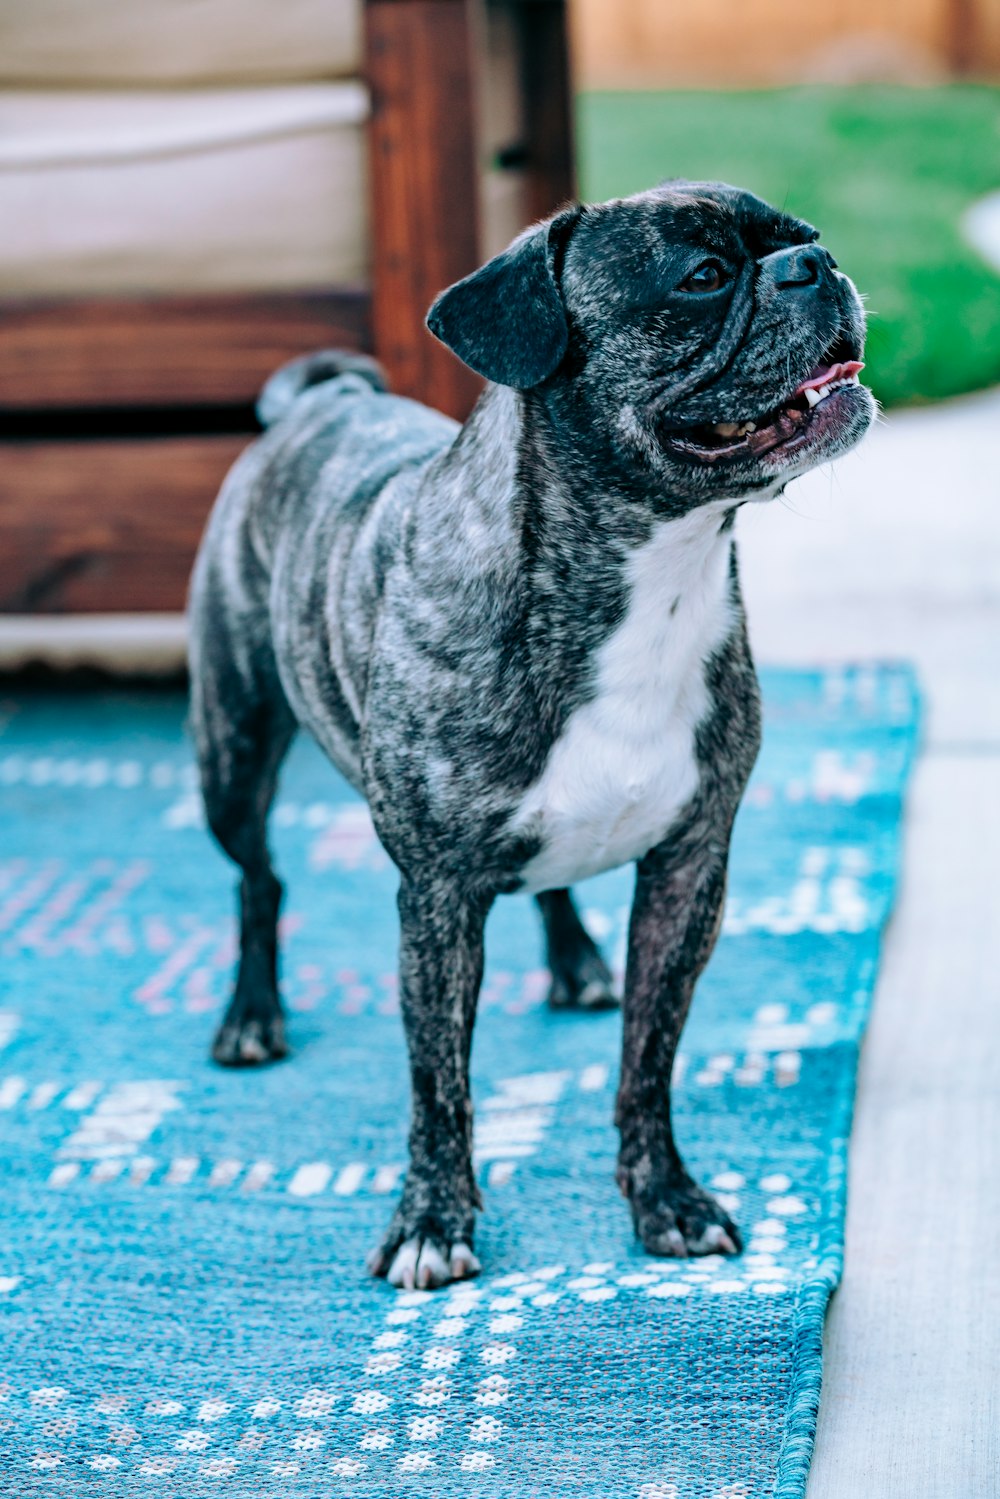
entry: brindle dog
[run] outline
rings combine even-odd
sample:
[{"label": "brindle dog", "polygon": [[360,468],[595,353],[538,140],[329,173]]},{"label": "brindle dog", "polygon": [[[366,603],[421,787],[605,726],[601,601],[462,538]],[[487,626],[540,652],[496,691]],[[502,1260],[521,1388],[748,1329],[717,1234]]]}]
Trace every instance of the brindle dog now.
[{"label": "brindle dog", "polygon": [[268,857],[265,825],[282,758],[301,723],[368,802],[377,833],[399,870],[400,994],[412,1075],[411,1157],[400,1202],[369,1268],[397,1286],[434,1287],[477,1271],[469,1062],[488,910],[499,893],[535,891],[542,914],[555,1006],[614,1004],[609,972],[572,906],[571,883],[628,860],[637,866],[624,989],[618,1180],[645,1248],[661,1256],[739,1251],[739,1234],[727,1214],[688,1174],[672,1138],[670,1068],[693,991],[720,928],[731,826],[759,744],[759,695],[745,628],[732,526],[739,505],[776,496],[790,479],[850,448],[870,426],[875,403],[858,381],[864,320],[857,293],[809,226],[730,186],[676,182],[625,200],[566,208],[440,296],[428,315],[431,330],[490,383],[465,426],[385,391],[378,368],[362,357],[323,352],[278,371],[260,399],[265,432],[226,479],[196,564],[191,603],[193,724],[209,827],[241,872],[241,955],[234,994],[214,1044],[214,1058],[227,1066],[267,1062],[287,1049],[276,975],[279,886]]}]

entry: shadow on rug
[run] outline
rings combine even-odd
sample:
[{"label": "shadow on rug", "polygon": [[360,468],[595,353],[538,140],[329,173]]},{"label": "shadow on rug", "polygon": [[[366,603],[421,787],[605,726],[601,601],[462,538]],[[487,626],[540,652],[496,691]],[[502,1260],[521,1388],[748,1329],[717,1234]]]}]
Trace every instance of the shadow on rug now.
[{"label": "shadow on rug", "polygon": [[[614,1181],[613,1100],[620,1018],[548,1014],[535,917],[527,898],[503,899],[493,914],[474,1058],[478,1166],[486,1203],[477,1246],[486,1268],[481,1280],[440,1293],[398,1294],[364,1276],[363,1259],[388,1217],[405,1158],[407,1081],[395,988],[395,880],[363,807],[308,743],[293,750],[272,825],[278,866],[288,885],[283,982],[293,1059],[259,1074],[220,1072],[206,1058],[233,962],[232,873],[201,827],[179,695],[28,693],[0,704],[0,946],[0,1148],[5,1230],[0,1265],[7,1384],[0,1384],[0,1467],[8,1494],[416,1499],[757,1499],[803,1495],[819,1397],[822,1319],[841,1265],[846,1157],[856,1062],[898,863],[901,795],[916,740],[917,698],[910,673],[890,668],[765,673],[765,748],[739,820],[724,936],[700,988],[678,1062],[677,1131],[689,1163],[739,1221],[748,1247],[739,1260],[653,1261],[638,1249]],[[620,967],[631,880],[626,870],[579,887],[588,923]]]}]

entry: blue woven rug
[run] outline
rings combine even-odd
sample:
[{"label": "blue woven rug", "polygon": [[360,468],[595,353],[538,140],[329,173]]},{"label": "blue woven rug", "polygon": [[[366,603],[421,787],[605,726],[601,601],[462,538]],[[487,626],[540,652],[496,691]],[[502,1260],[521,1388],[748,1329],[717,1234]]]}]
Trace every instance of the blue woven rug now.
[{"label": "blue woven rug", "polygon": [[[788,1499],[803,1495],[819,1396],[822,1319],[841,1266],[846,1157],[856,1061],[898,862],[901,793],[916,739],[917,693],[905,668],[766,675],[766,747],[740,817],[724,936],[699,990],[678,1069],[676,1127],[691,1168],[718,1191],[745,1231],[747,1251],[739,1260],[653,1261],[639,1252],[613,1178],[618,1016],[547,1014],[536,917],[527,899],[502,900],[490,921],[487,972],[474,1050],[478,1166],[487,1200],[478,1239],[485,1275],[450,1292],[399,1294],[363,1275],[363,1258],[389,1215],[405,1157],[406,1075],[395,987],[394,877],[361,805],[308,743],[293,750],[274,820],[274,846],[288,886],[283,983],[291,1018],[292,1060],[258,1074],[219,1071],[206,1058],[233,961],[232,873],[201,827],[179,695],[31,693],[0,703],[0,1153],[2,1159],[0,1493],[14,1495],[419,1499]],[[620,965],[631,877],[622,871],[580,888],[588,921]]]}]

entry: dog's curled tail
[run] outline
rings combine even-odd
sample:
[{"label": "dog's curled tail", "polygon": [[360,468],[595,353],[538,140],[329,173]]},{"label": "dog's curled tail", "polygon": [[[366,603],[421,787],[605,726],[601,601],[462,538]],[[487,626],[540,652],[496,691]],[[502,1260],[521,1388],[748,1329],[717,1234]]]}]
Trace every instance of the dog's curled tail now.
[{"label": "dog's curled tail", "polygon": [[270,427],[283,418],[291,409],[297,398],[309,388],[348,374],[360,375],[375,391],[386,392],[387,386],[383,371],[375,360],[363,354],[330,349],[315,352],[295,359],[280,367],[266,382],[256,404],[257,415],[262,427]]}]

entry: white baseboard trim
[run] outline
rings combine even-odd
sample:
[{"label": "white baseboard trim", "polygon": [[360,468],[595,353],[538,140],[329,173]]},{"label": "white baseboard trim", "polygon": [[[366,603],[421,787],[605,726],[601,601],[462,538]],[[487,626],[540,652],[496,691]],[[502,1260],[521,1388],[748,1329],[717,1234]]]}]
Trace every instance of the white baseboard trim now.
[{"label": "white baseboard trim", "polygon": [[117,673],[171,674],[183,667],[186,657],[187,631],[184,614],[123,614],[62,616],[0,615],[0,670],[11,671],[38,663],[57,668],[94,667]]}]

